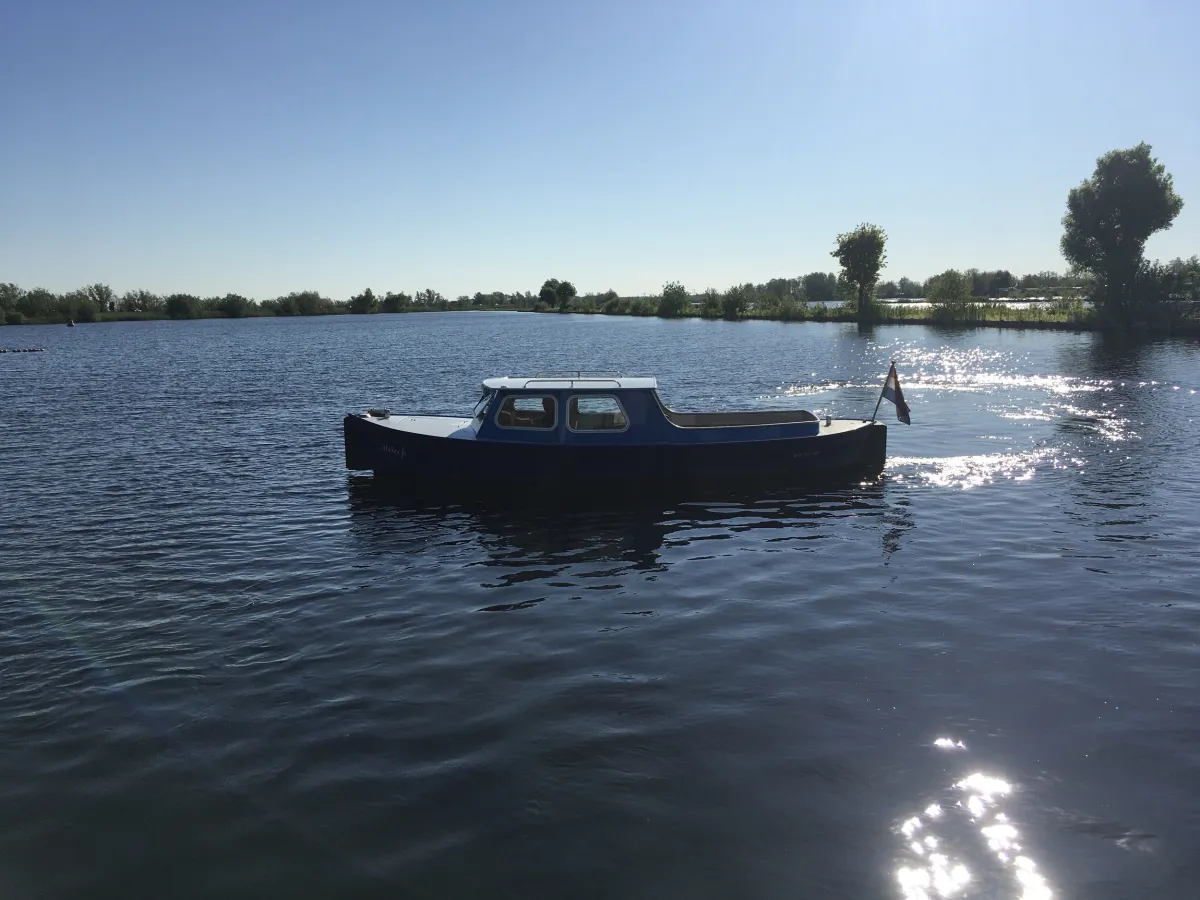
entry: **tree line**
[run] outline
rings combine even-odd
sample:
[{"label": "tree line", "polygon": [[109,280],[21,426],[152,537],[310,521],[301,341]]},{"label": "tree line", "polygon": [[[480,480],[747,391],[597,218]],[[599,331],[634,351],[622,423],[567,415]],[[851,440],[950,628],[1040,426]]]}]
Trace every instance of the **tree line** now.
[{"label": "tree line", "polygon": [[188,294],[157,295],[141,289],[117,296],[107,284],[93,284],[59,296],[41,287],[26,291],[12,284],[0,284],[0,323],[135,318],[186,318],[390,313],[476,308],[658,316],[670,318],[692,315],[736,320],[748,315],[783,319],[828,317],[831,306],[838,305],[837,319],[852,317],[865,323],[888,316],[877,301],[925,298],[935,305],[942,319],[981,320],[978,311],[967,309],[985,302],[1045,293],[1056,295],[1076,321],[1082,321],[1083,297],[1091,299],[1097,323],[1104,327],[1168,327],[1184,318],[1195,325],[1200,294],[1200,256],[1163,263],[1146,261],[1143,248],[1151,235],[1170,226],[1183,207],[1170,176],[1145,143],[1101,156],[1092,175],[1068,193],[1060,250],[1071,267],[1066,273],[1046,272],[1016,276],[1007,270],[950,269],[919,282],[906,277],[880,283],[879,275],[886,261],[887,233],[869,222],[837,237],[831,255],[839,262],[839,273],[819,272],[692,293],[676,280],[666,283],[659,295],[621,298],[614,290],[580,296],[571,281],[547,278],[537,293],[480,292],[451,301],[433,289],[377,295],[370,288],[341,302],[312,291],[295,292],[260,302],[235,294],[204,298]]},{"label": "tree line", "polygon": [[193,294],[177,293],[162,295],[144,290],[132,290],[118,296],[109,285],[97,283],[58,295],[42,287],[26,291],[11,282],[0,285],[0,325],[30,322],[89,322],[107,320],[229,318],[441,311],[470,307],[497,309],[534,309],[538,299],[529,292],[478,294],[451,301],[434,289],[418,290],[414,295],[389,291],[378,296],[369,288],[345,301],[337,301],[310,290],[294,292],[276,298],[258,301],[234,293],[203,298]]}]

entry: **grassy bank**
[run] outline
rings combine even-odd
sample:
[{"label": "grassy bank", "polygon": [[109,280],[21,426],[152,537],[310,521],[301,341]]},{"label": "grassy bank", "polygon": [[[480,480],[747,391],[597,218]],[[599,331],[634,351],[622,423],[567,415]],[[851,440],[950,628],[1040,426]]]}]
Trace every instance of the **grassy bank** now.
[{"label": "grassy bank", "polygon": [[[1077,299],[1070,299],[1042,306],[1014,306],[987,300],[951,305],[922,305],[902,303],[872,303],[872,323],[878,325],[899,325],[908,324],[965,328],[984,327],[1078,331],[1136,331],[1151,334],[1200,336],[1200,308],[1189,304],[1164,304],[1151,310],[1143,320],[1132,324],[1107,323],[1094,308]],[[706,318],[733,321],[830,322],[858,323],[858,314],[854,305],[834,306],[785,302],[766,309],[750,309],[737,316],[706,316],[701,309],[688,309],[673,318]],[[575,313],[650,316],[658,315],[649,299],[642,299],[628,311],[574,306],[566,311]],[[557,312],[548,307],[537,312]]]}]

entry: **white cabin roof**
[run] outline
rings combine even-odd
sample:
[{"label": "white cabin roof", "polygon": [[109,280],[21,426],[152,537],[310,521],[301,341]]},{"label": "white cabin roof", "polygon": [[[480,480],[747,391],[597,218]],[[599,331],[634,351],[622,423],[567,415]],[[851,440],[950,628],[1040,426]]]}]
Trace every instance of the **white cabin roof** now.
[{"label": "white cabin roof", "polygon": [[524,377],[497,377],[485,379],[482,383],[482,387],[487,390],[590,390],[601,391],[608,390],[657,389],[657,380],[653,377],[633,377],[584,373],[560,373],[556,372]]}]

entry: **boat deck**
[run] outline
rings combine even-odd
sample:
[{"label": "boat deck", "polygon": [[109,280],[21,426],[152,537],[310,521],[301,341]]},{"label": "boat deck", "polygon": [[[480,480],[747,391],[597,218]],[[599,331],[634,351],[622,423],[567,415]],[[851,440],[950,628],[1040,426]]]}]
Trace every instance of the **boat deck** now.
[{"label": "boat deck", "polygon": [[[413,433],[431,437],[449,437],[469,427],[472,421],[470,417],[391,415],[383,418],[370,416],[365,417],[367,421],[403,432]],[[853,431],[867,424],[867,420],[859,419],[835,419],[827,425],[825,419],[819,419],[819,435],[830,435]],[[766,423],[732,422],[725,423],[717,421],[695,425],[677,426],[692,429],[702,429],[706,426],[719,429]],[[470,434],[463,437],[474,437]]]},{"label": "boat deck", "polygon": [[460,430],[468,427],[473,419],[469,417],[429,416],[402,416],[393,415],[383,418],[367,416],[366,421],[400,431],[434,437],[448,437]]},{"label": "boat deck", "polygon": [[826,425],[826,419],[820,419],[820,435],[829,435],[851,431],[869,424],[869,420],[863,419],[833,419],[830,425]]}]

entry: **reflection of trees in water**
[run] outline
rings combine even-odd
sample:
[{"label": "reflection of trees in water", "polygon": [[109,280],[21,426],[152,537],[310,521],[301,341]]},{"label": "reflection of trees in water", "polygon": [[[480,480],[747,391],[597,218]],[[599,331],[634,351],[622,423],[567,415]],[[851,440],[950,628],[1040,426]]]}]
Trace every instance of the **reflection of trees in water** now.
[{"label": "reflection of trees in water", "polygon": [[559,587],[584,579],[590,587],[613,586],[626,574],[663,572],[671,565],[662,550],[721,535],[754,533],[765,543],[819,538],[844,519],[854,526],[879,530],[885,558],[899,549],[902,535],[915,524],[906,499],[888,504],[884,479],[829,491],[761,491],[753,493],[708,492],[704,495],[643,497],[635,500],[594,501],[584,504],[551,494],[535,498],[482,499],[450,501],[425,500],[400,491],[384,480],[356,477],[347,480],[351,534],[375,553],[420,556],[433,553],[488,570],[483,585],[500,587],[535,581]]},{"label": "reflection of trees in water", "polygon": [[1156,367],[1156,344],[1144,340],[1096,333],[1089,342],[1068,345],[1062,352],[1063,372],[1099,387],[1098,391],[1082,393],[1056,425],[1064,440],[1064,450],[1083,459],[1082,471],[1066,481],[1077,505],[1066,514],[1095,533],[1097,541],[1145,541],[1156,536],[1151,525],[1157,517],[1154,495],[1170,476],[1162,464],[1175,452],[1185,450],[1179,442],[1187,437],[1163,402],[1169,388],[1156,390],[1151,381],[1169,381],[1163,376],[1150,374]]},{"label": "reflection of trees in water", "polygon": [[909,499],[904,497],[889,505],[885,509],[882,516],[882,522],[889,527],[883,537],[883,544],[886,566],[890,561],[890,557],[901,548],[901,538],[915,526],[915,518],[911,512]]}]

